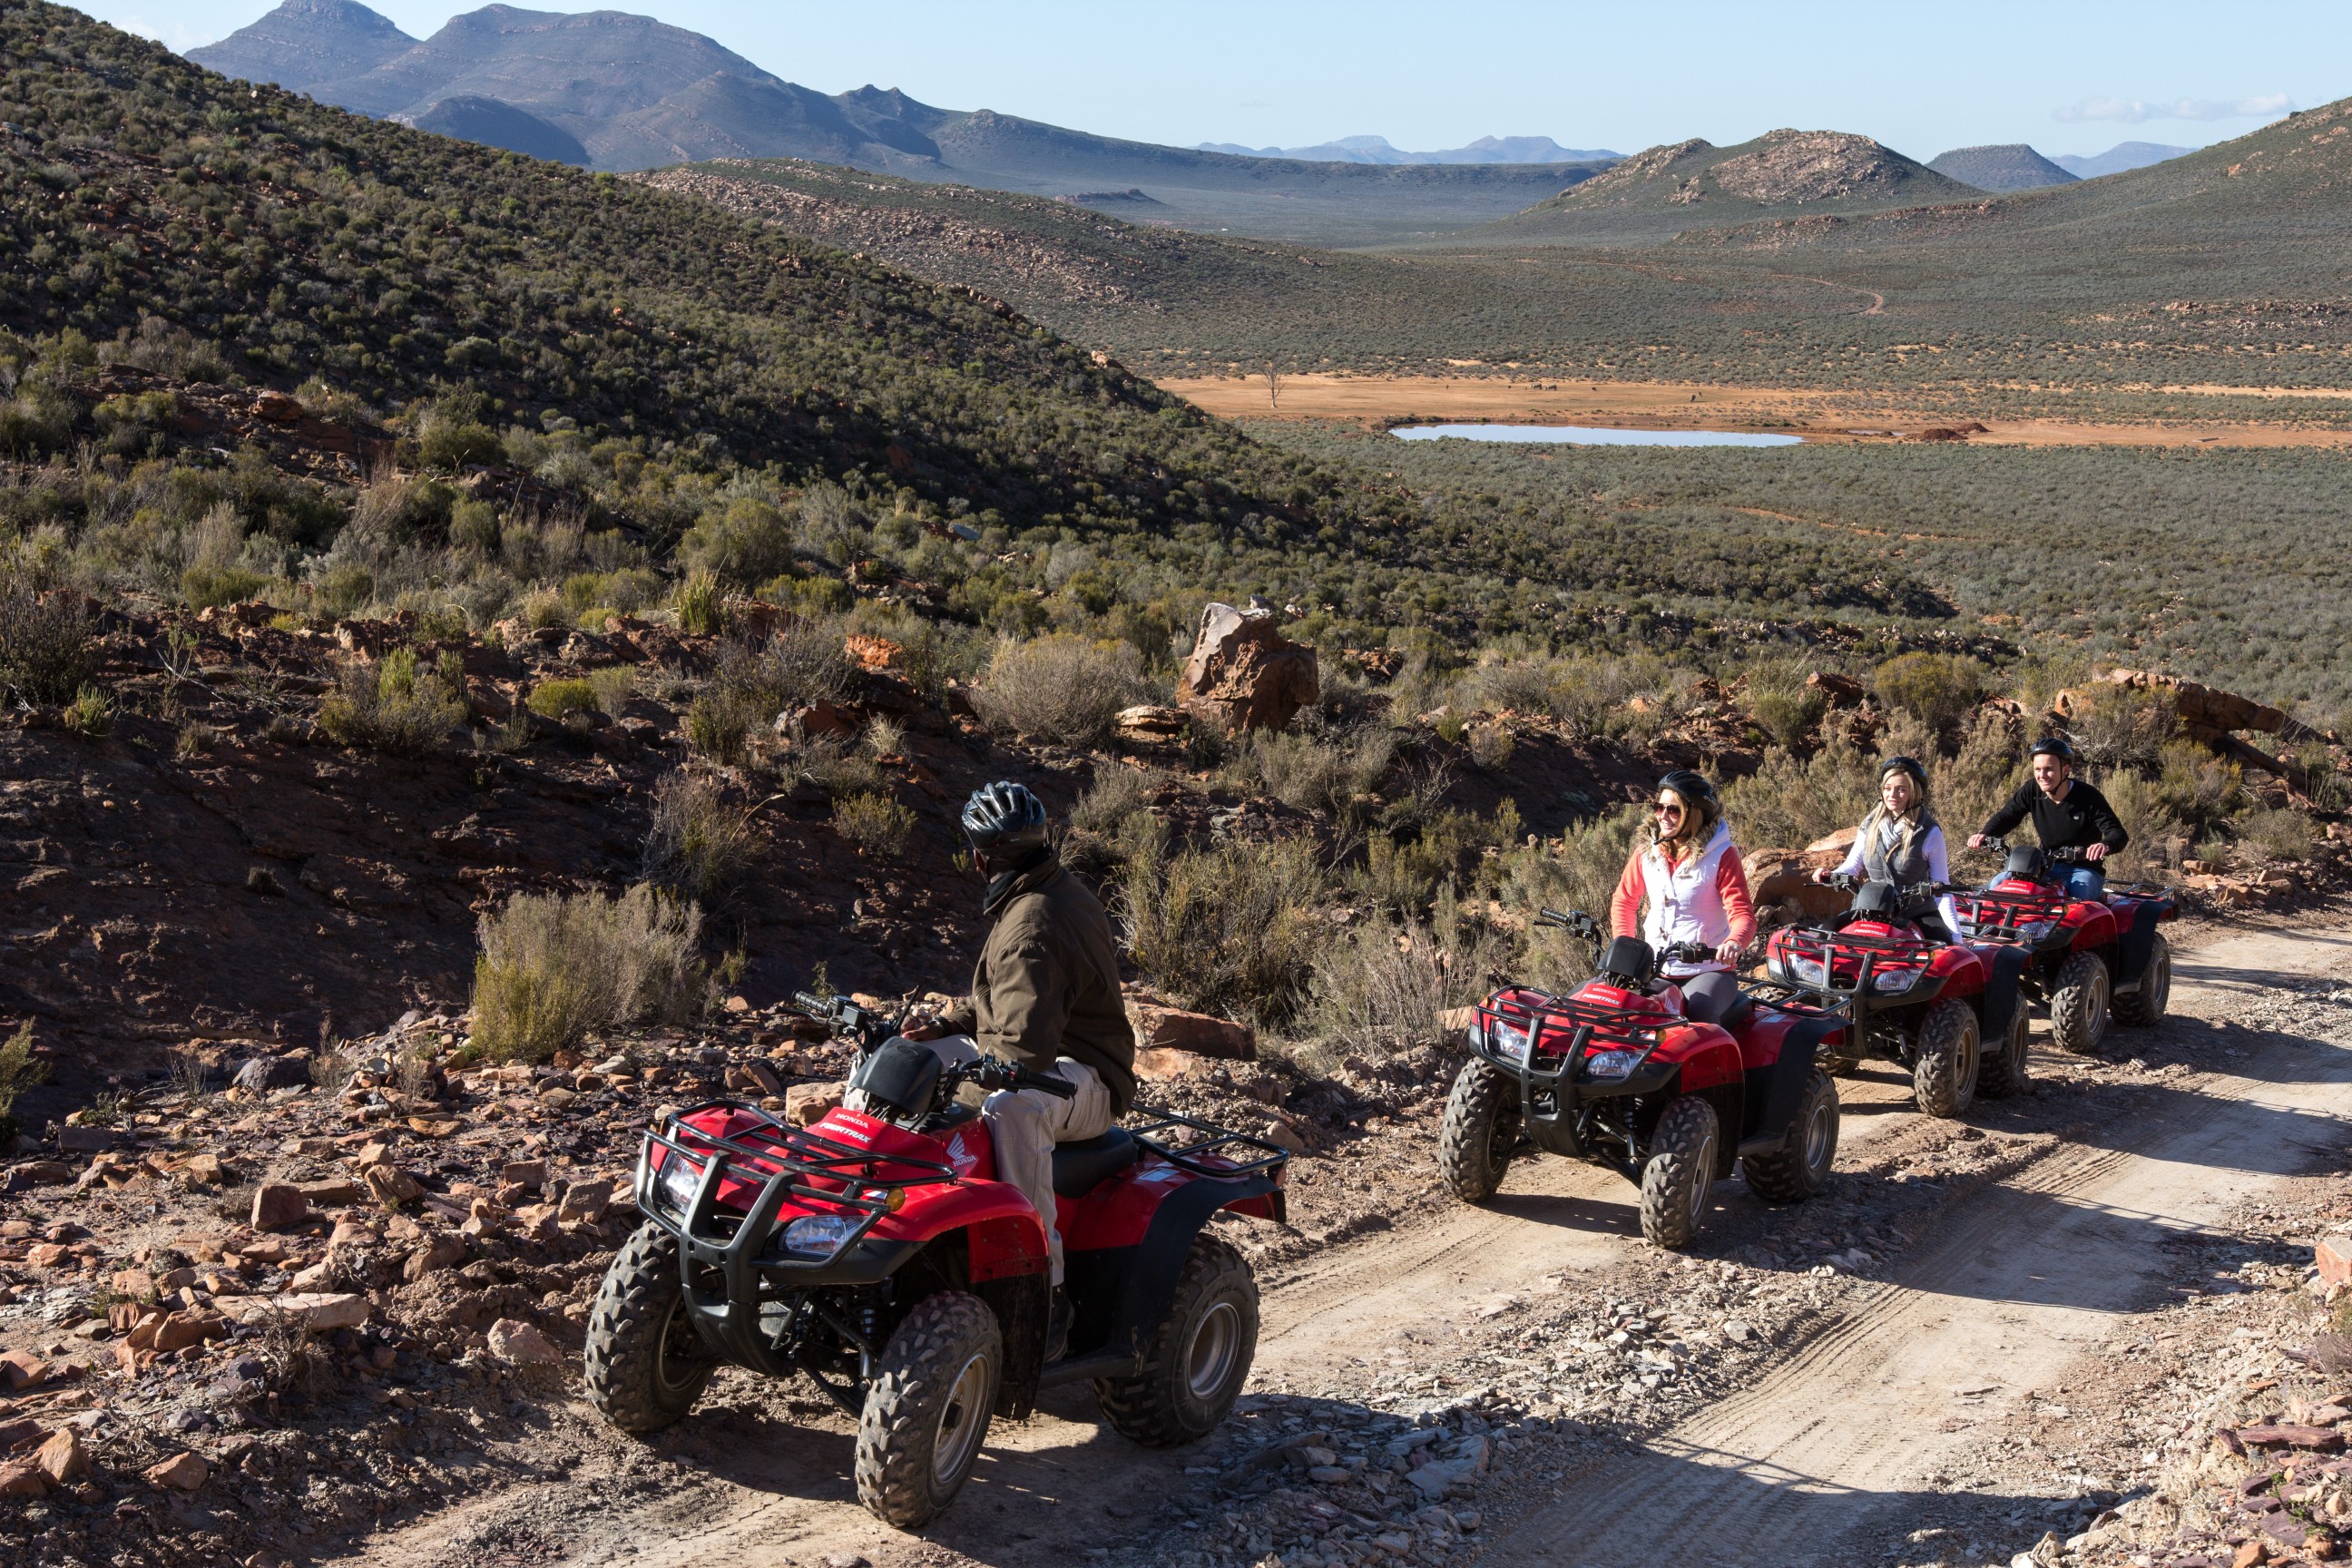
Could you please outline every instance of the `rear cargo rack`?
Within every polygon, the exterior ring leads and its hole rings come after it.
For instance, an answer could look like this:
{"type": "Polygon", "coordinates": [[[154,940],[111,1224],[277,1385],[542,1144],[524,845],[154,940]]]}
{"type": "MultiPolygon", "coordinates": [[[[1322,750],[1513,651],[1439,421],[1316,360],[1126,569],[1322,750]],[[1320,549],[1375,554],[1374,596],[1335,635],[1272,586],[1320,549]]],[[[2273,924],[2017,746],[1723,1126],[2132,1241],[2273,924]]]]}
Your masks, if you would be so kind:
{"type": "Polygon", "coordinates": [[[1126,1129],[1149,1151],[1186,1172],[1208,1177],[1230,1179],[1270,1173],[1286,1166],[1291,1152],[1270,1142],[1160,1109],[1137,1104],[1130,1114],[1142,1121],[1126,1129]],[[1201,1135],[1196,1142],[1176,1142],[1185,1131],[1201,1135]],[[1223,1151],[1247,1151],[1246,1158],[1223,1151]]]}

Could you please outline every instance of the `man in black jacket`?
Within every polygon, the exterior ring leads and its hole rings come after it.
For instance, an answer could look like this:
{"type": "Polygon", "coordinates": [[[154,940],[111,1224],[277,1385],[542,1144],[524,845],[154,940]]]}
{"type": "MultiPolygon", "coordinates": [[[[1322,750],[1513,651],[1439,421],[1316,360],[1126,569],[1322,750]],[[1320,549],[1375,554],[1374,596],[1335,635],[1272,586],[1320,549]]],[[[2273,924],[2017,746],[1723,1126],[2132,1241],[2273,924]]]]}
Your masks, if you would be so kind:
{"type": "Polygon", "coordinates": [[[2048,736],[2032,747],[2032,777],[1969,839],[1970,847],[1982,847],[1988,837],[2010,834],[2030,816],[2043,850],[2080,849],[2081,861],[2063,866],[2064,889],[2076,900],[2097,900],[2104,893],[2105,875],[2101,861],[2126,847],[2130,838],[2106,799],[2094,785],[2073,778],[2074,752],[2064,740],[2048,736]]]}

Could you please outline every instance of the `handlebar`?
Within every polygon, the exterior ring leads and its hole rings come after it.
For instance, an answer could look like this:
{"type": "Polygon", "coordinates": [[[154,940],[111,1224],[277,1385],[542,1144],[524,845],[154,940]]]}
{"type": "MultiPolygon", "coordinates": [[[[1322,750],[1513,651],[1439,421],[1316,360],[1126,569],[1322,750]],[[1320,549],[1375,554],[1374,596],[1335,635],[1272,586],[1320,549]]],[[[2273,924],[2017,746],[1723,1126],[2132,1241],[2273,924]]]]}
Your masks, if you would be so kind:
{"type": "Polygon", "coordinates": [[[831,1025],[835,1034],[855,1039],[862,1053],[870,1053],[897,1031],[897,1021],[875,1010],[864,1007],[846,995],[820,996],[811,993],[794,993],[794,1002],[808,1016],[831,1025]]]}
{"type": "MultiPolygon", "coordinates": [[[[2050,861],[2064,863],[2087,863],[2084,858],[2086,846],[2068,846],[2056,848],[2042,848],[2038,852],[2050,861]]],[[[1990,853],[2006,856],[2011,847],[2003,836],[1986,836],[1982,848],[1990,853]]]]}
{"type": "Polygon", "coordinates": [[[1039,1072],[1021,1065],[982,1056],[971,1062],[951,1069],[947,1076],[958,1082],[971,1082],[992,1091],[1034,1089],[1066,1100],[1075,1097],[1076,1086],[1055,1074],[1039,1072]]]}

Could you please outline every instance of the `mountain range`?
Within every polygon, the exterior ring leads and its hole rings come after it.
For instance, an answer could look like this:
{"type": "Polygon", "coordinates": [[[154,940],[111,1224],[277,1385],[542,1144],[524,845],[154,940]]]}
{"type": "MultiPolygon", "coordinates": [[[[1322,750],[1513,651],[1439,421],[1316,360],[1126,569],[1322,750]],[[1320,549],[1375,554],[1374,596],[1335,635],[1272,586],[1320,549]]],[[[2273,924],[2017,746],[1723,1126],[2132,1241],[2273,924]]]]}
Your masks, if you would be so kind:
{"type": "Polygon", "coordinates": [[[1271,147],[1255,149],[1236,143],[1202,142],[1195,150],[1243,156],[1383,164],[1439,163],[1538,163],[1612,162],[1622,156],[1607,149],[1581,150],[1561,147],[1549,136],[1482,137],[1460,148],[1424,152],[1402,151],[1379,135],[1357,135],[1311,146],[1288,149],[1271,147]]]}
{"type": "Polygon", "coordinates": [[[1139,190],[1157,206],[1154,218],[1199,228],[1229,228],[1328,245],[1458,231],[1517,211],[1597,171],[1604,163],[1384,164],[1242,156],[1121,141],[982,110],[943,110],[871,85],[832,96],[782,79],[703,36],[646,17],[609,11],[562,16],[495,4],[452,18],[428,39],[416,40],[356,0],[287,0],[273,12],[189,58],[231,77],[278,84],[336,106],[598,170],[630,171],[724,158],[797,158],[937,182],[1081,199],[1139,190]]]}
{"type": "Polygon", "coordinates": [[[2104,153],[2088,156],[2062,154],[2050,161],[2080,179],[2086,180],[2137,169],[2189,154],[2193,149],[2136,141],[2119,143],[2104,153]]]}
{"type": "Polygon", "coordinates": [[[2074,183],[2078,177],[2024,143],[1969,147],[1948,151],[1929,161],[1927,166],[1943,175],[1989,192],[2000,193],[2074,183]]]}

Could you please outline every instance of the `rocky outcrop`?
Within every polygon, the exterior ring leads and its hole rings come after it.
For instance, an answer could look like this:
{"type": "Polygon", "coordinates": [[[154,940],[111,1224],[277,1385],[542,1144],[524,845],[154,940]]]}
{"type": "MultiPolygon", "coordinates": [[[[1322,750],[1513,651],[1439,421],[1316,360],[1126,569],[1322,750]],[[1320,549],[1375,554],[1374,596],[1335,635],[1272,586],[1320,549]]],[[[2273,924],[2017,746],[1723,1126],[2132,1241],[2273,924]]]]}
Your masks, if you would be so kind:
{"type": "Polygon", "coordinates": [[[1284,729],[1300,708],[1320,697],[1316,650],[1286,638],[1270,615],[1248,613],[1218,602],[1204,607],[1192,652],[1179,685],[1184,706],[1210,717],[1228,730],[1284,729]]]}

